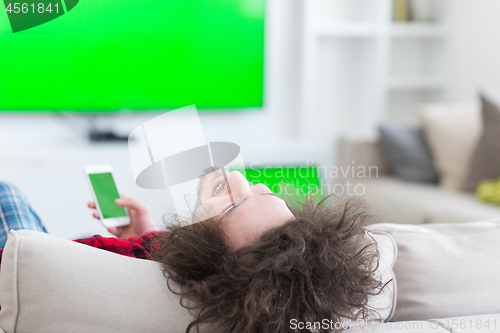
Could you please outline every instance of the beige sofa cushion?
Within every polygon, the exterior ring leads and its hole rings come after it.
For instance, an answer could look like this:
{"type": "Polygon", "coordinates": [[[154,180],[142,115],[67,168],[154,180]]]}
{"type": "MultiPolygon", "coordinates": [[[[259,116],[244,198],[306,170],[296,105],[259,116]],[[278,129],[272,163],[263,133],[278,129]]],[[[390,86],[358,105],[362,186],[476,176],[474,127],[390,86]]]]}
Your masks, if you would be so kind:
{"type": "MultiPolygon", "coordinates": [[[[187,310],[179,305],[179,297],[168,290],[165,279],[159,266],[156,262],[127,257],[34,231],[11,231],[3,254],[0,275],[0,328],[7,332],[167,332],[177,333],[184,332],[188,324],[194,319],[187,310]]],[[[395,277],[392,268],[396,258],[396,245],[388,234],[374,230],[371,234],[377,243],[382,257],[377,274],[384,283],[395,277]]],[[[394,312],[394,301],[396,297],[395,282],[391,281],[381,295],[373,298],[369,304],[378,310],[383,319],[388,319],[394,312]]],[[[201,332],[210,331],[206,326],[201,332]]]]}
{"type": "Polygon", "coordinates": [[[457,190],[461,188],[466,176],[471,157],[482,130],[481,121],[481,115],[477,106],[470,105],[428,105],[423,108],[421,115],[424,127],[425,134],[428,141],[435,165],[440,177],[440,185],[448,189],[453,189],[457,190]]]}
{"type": "Polygon", "coordinates": [[[493,313],[500,313],[500,221],[483,221],[458,224],[435,224],[422,226],[390,224],[373,224],[372,229],[388,232],[394,239],[398,247],[398,257],[394,266],[398,289],[396,309],[392,321],[417,320],[486,314],[493,313]]]}
{"type": "Polygon", "coordinates": [[[179,298],[168,290],[161,270],[156,262],[127,257],[34,231],[11,231],[3,254],[0,275],[0,327],[6,332],[29,333],[58,332],[166,332],[176,333],[183,332],[192,319],[188,311],[179,305],[179,298]]]}
{"type": "Polygon", "coordinates": [[[444,223],[459,223],[500,218],[500,206],[493,205],[480,202],[472,193],[449,190],[434,185],[419,183],[410,183],[391,177],[381,177],[377,179],[370,179],[362,182],[364,193],[363,197],[371,206],[375,207],[383,213],[383,222],[403,224],[444,223]]]}

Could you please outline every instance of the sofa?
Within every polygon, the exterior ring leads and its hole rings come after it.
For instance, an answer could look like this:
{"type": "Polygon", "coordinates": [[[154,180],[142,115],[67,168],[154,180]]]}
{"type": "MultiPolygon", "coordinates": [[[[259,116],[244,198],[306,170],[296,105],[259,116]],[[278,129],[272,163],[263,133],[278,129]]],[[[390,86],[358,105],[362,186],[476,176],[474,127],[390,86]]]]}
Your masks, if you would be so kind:
{"type": "Polygon", "coordinates": [[[361,194],[372,207],[381,213],[383,222],[409,224],[440,223],[456,223],[500,218],[500,206],[480,202],[473,192],[467,192],[441,186],[437,184],[413,182],[402,180],[396,177],[390,169],[388,161],[381,145],[379,135],[374,133],[364,134],[344,135],[339,141],[337,159],[339,168],[345,170],[372,170],[371,175],[366,171],[366,177],[356,177],[356,173],[344,172],[345,177],[338,177],[336,181],[340,189],[347,188],[346,184],[350,184],[351,190],[354,194],[354,186],[358,185],[356,194],[361,194]]]}
{"type": "MultiPolygon", "coordinates": [[[[180,306],[180,298],[168,288],[160,266],[156,262],[126,257],[39,232],[22,230],[11,231],[2,258],[0,276],[0,333],[45,332],[159,332],[182,333],[193,318],[193,313],[180,306]]],[[[499,332],[500,325],[500,286],[498,282],[500,250],[500,220],[463,223],[413,225],[382,223],[369,226],[369,233],[375,241],[381,256],[378,273],[382,282],[390,282],[380,295],[371,299],[369,305],[378,310],[382,319],[369,322],[348,323],[346,327],[348,333],[387,332],[499,332]]],[[[200,332],[218,332],[208,326],[202,326],[200,332]]],[[[170,285],[173,291],[179,290],[177,285],[170,285]]],[[[299,332],[291,327],[290,332],[299,332]]]]}

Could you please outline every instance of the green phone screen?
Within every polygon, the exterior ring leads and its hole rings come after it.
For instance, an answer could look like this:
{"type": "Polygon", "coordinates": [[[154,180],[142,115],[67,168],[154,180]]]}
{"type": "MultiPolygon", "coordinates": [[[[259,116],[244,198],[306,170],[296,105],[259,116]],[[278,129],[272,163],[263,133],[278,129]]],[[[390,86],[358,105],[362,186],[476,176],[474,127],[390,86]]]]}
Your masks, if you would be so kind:
{"type": "Polygon", "coordinates": [[[127,216],[125,209],[116,205],[114,200],[120,197],[115,183],[113,177],[111,173],[97,173],[95,174],[89,174],[89,177],[96,196],[97,201],[104,219],[109,218],[122,217],[127,216]]]}

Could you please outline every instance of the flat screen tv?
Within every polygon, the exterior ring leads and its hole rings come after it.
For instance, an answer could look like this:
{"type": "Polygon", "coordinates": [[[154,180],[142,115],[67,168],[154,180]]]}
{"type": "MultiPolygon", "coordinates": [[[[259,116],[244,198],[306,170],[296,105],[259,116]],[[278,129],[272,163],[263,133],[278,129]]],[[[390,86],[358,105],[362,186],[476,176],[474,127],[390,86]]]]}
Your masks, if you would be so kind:
{"type": "Polygon", "coordinates": [[[4,0],[0,5],[0,111],[39,111],[112,112],[119,110],[144,111],[159,109],[172,109],[194,104],[200,109],[233,110],[263,106],[264,93],[264,42],[265,0],[94,0],[12,1],[4,0]]]}

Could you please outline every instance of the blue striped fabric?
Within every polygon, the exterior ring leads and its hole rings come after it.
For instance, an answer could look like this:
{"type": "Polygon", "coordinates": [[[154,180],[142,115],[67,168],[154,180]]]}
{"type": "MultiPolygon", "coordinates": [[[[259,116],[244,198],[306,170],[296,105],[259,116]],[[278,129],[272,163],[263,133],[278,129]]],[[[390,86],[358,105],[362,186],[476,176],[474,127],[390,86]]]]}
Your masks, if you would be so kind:
{"type": "Polygon", "coordinates": [[[0,248],[4,247],[10,230],[17,230],[24,229],[47,232],[45,228],[36,214],[32,209],[27,198],[18,188],[13,185],[8,183],[0,182],[0,248]]]}

